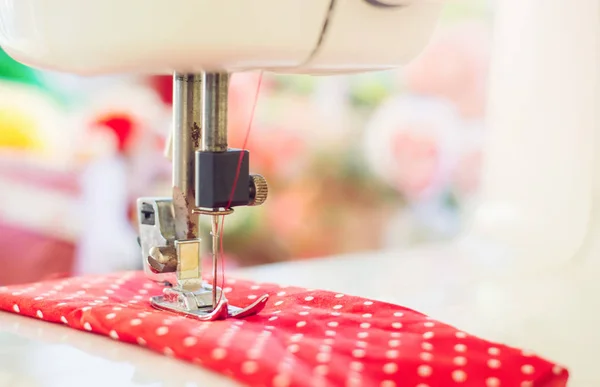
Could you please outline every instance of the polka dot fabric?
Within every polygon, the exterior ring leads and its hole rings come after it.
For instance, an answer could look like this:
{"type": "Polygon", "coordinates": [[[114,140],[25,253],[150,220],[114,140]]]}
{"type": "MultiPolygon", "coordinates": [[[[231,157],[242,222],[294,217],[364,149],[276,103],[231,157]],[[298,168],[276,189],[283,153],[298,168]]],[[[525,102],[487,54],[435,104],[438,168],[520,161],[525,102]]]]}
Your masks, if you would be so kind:
{"type": "Polygon", "coordinates": [[[0,288],[0,309],[106,336],[122,342],[141,346],[227,375],[246,385],[283,387],[300,386],[360,386],[397,387],[477,386],[556,387],[565,386],[569,374],[564,368],[530,353],[475,337],[409,309],[394,305],[337,293],[228,279],[223,290],[234,305],[246,305],[267,292],[271,297],[265,309],[258,315],[241,320],[202,322],[151,308],[148,297],[161,293],[160,287],[146,279],[142,272],[130,272],[102,276],[82,277],[0,288]]]}

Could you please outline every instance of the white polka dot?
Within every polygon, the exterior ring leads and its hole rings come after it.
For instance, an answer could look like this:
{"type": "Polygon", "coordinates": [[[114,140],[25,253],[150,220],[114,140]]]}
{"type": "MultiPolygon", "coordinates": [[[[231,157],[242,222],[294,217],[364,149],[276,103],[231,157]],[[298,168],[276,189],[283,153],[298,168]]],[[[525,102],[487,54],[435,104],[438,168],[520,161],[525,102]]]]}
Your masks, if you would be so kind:
{"type": "Polygon", "coordinates": [[[306,326],[307,322],[306,324],[306,321],[300,321],[296,323],[296,327],[300,328],[306,326]]]}
{"type": "Polygon", "coordinates": [[[367,306],[373,305],[373,301],[365,301],[363,304],[367,306]]]}
{"type": "Polygon", "coordinates": [[[120,287],[120,286],[116,284],[112,284],[111,283],[110,288],[115,289],[119,289],[120,287]]]}
{"type": "Polygon", "coordinates": [[[255,290],[260,289],[260,286],[258,285],[254,285],[250,287],[251,290],[255,290]]]}
{"type": "Polygon", "coordinates": [[[336,332],[332,330],[326,330],[325,333],[326,336],[335,336],[336,334],[336,332]]]}
{"type": "Polygon", "coordinates": [[[399,355],[399,351],[397,350],[390,350],[386,351],[386,357],[389,359],[396,359],[399,355]]]}
{"type": "Polygon", "coordinates": [[[336,341],[332,338],[325,338],[323,341],[324,343],[328,345],[331,345],[336,341]]]}
{"type": "Polygon", "coordinates": [[[122,309],[122,307],[113,307],[112,310],[117,311],[123,310],[122,309]]]}
{"type": "Polygon", "coordinates": [[[373,315],[370,313],[366,313],[361,316],[364,318],[371,318],[373,315]]]}
{"type": "Polygon", "coordinates": [[[422,377],[429,377],[432,373],[432,368],[428,365],[420,365],[417,370],[418,375],[422,377]]]}
{"type": "Polygon", "coordinates": [[[501,362],[497,359],[489,359],[487,362],[488,367],[495,369],[499,368],[501,366],[501,362]]]}
{"type": "Polygon", "coordinates": [[[100,296],[99,299],[102,300],[103,300],[103,301],[96,301],[99,302],[103,302],[104,300],[110,300],[109,299],[109,297],[107,296],[100,296]]]}
{"type": "Polygon", "coordinates": [[[276,316],[272,316],[267,320],[270,321],[274,321],[278,319],[278,317],[276,316]]]}
{"type": "Polygon", "coordinates": [[[390,335],[390,337],[394,338],[398,338],[401,337],[402,334],[399,332],[391,332],[390,335]]]}
{"type": "Polygon", "coordinates": [[[37,296],[39,297],[35,297],[34,300],[42,300],[45,298],[41,296],[37,296]]]}
{"type": "Polygon", "coordinates": [[[491,347],[488,349],[488,353],[493,356],[497,356],[501,353],[500,352],[499,348],[493,347],[491,347]]]}
{"type": "Polygon", "coordinates": [[[290,344],[287,348],[287,350],[291,353],[297,353],[299,350],[299,345],[297,344],[290,344]]]}
{"type": "Polygon", "coordinates": [[[427,342],[423,342],[421,345],[422,349],[427,351],[431,351],[433,350],[433,346],[432,344],[427,342]]]}
{"type": "Polygon", "coordinates": [[[344,294],[337,294],[336,293],[335,298],[340,298],[344,297],[344,294]]]}
{"type": "Polygon", "coordinates": [[[363,349],[354,349],[352,352],[353,357],[358,358],[363,358],[365,355],[365,350],[363,349]]]}
{"type": "Polygon", "coordinates": [[[356,344],[357,347],[362,348],[366,348],[368,344],[367,342],[363,341],[357,341],[356,344]]]}
{"type": "Polygon", "coordinates": [[[283,304],[283,301],[278,301],[273,304],[276,306],[278,306],[283,304]]]}
{"type": "Polygon", "coordinates": [[[349,374],[346,382],[345,387],[362,387],[362,383],[361,378],[359,374],[349,374]]]}
{"type": "Polygon", "coordinates": [[[80,290],[75,293],[81,295],[82,295],[86,293],[86,291],[84,290],[80,290]]]}
{"type": "Polygon", "coordinates": [[[525,374],[530,375],[534,373],[535,371],[534,367],[532,365],[526,364],[521,367],[521,371],[525,374]]]}
{"type": "Polygon", "coordinates": [[[396,312],[392,315],[396,317],[400,317],[404,316],[404,313],[402,312],[396,312]]]}
{"type": "Polygon", "coordinates": [[[302,340],[303,336],[303,334],[297,333],[299,334],[295,334],[290,337],[290,341],[294,342],[298,342],[302,340]]]}
{"type": "Polygon", "coordinates": [[[321,352],[317,354],[316,358],[317,362],[326,362],[330,361],[331,357],[330,353],[325,352],[321,352]]]}
{"type": "Polygon", "coordinates": [[[131,325],[133,326],[137,326],[142,324],[142,320],[137,318],[136,319],[132,319],[130,322],[131,325]]]}
{"type": "Polygon", "coordinates": [[[223,348],[215,348],[211,353],[212,358],[216,360],[221,360],[225,358],[227,354],[227,351],[223,348]]]}
{"type": "Polygon", "coordinates": [[[360,324],[360,328],[365,329],[367,329],[371,327],[371,324],[366,322],[360,324]]]}
{"type": "Polygon", "coordinates": [[[428,321],[424,323],[424,326],[430,328],[434,327],[435,325],[435,323],[430,321],[428,321]]]}
{"type": "Polygon", "coordinates": [[[492,377],[490,377],[486,379],[486,387],[499,387],[500,385],[500,381],[498,378],[492,377]]]}
{"type": "Polygon", "coordinates": [[[105,292],[105,293],[110,294],[114,294],[114,290],[110,289],[106,289],[105,292]]]}
{"type": "Polygon", "coordinates": [[[116,340],[119,339],[118,333],[114,330],[112,330],[109,332],[109,336],[114,339],[116,340]]]}
{"type": "Polygon", "coordinates": [[[426,339],[430,339],[434,337],[434,333],[430,331],[429,332],[425,332],[423,335],[423,338],[426,339]]]}
{"type": "Polygon", "coordinates": [[[14,296],[18,296],[22,294],[21,292],[12,292],[13,297],[14,296]]]}
{"type": "Polygon", "coordinates": [[[167,347],[166,346],[163,350],[163,354],[167,356],[167,357],[171,357],[174,356],[174,352],[171,348],[167,347]]]}
{"type": "Polygon", "coordinates": [[[454,350],[457,352],[465,352],[467,349],[466,345],[462,344],[457,344],[454,346],[454,350]]]}
{"type": "Polygon", "coordinates": [[[341,316],[341,313],[339,312],[332,312],[331,315],[333,316],[337,316],[335,317],[340,316],[341,316]]]}
{"type": "Polygon", "coordinates": [[[424,383],[420,383],[415,387],[430,387],[430,386],[424,383]]]}
{"type": "Polygon", "coordinates": [[[290,384],[290,378],[288,375],[284,374],[278,374],[280,375],[276,375],[273,379],[273,386],[276,387],[288,387],[290,384]]]}
{"type": "Polygon", "coordinates": [[[238,281],[234,279],[233,279],[229,279],[227,282],[231,284],[234,284],[238,281]]]}
{"type": "Polygon", "coordinates": [[[458,356],[453,359],[453,363],[457,366],[464,366],[467,364],[467,360],[465,357],[461,356],[458,356]]]}
{"type": "Polygon", "coordinates": [[[385,380],[381,382],[380,387],[396,387],[396,382],[389,380],[385,380]]]}
{"type": "Polygon", "coordinates": [[[110,313],[106,315],[106,319],[114,319],[116,316],[116,314],[114,313],[110,313]]]}
{"type": "Polygon", "coordinates": [[[91,285],[86,283],[85,283],[80,286],[84,289],[87,289],[91,287],[91,285]]]}
{"type": "Polygon", "coordinates": [[[245,361],[242,365],[241,369],[242,373],[248,375],[256,373],[258,369],[258,364],[256,361],[250,360],[249,361],[245,361]]]}
{"type": "Polygon", "coordinates": [[[333,309],[338,310],[343,308],[343,306],[339,304],[338,304],[334,306],[333,305],[333,309]]]}
{"type": "Polygon", "coordinates": [[[392,325],[393,328],[398,329],[402,328],[402,326],[403,326],[401,322],[393,322],[392,325]]]}
{"type": "Polygon", "coordinates": [[[68,321],[65,316],[61,316],[60,320],[65,324],[68,324],[68,321]]]}
{"type": "Polygon", "coordinates": [[[388,341],[388,345],[393,348],[397,347],[401,344],[400,340],[394,339],[388,341]]]}
{"type": "Polygon", "coordinates": [[[383,368],[383,372],[387,374],[393,374],[397,372],[398,371],[398,367],[396,363],[386,363],[383,368]]]}
{"type": "Polygon", "coordinates": [[[20,309],[18,305],[16,304],[14,304],[13,307],[13,311],[17,312],[15,313],[20,313],[20,309]]]}
{"type": "Polygon", "coordinates": [[[92,329],[92,328],[89,322],[85,322],[83,325],[84,329],[88,331],[91,331],[92,329]]]}
{"type": "Polygon", "coordinates": [[[44,317],[42,312],[41,310],[37,310],[36,315],[38,318],[43,319],[43,317],[44,317]]]}
{"type": "Polygon", "coordinates": [[[332,322],[328,322],[327,324],[329,327],[333,327],[334,328],[338,326],[339,324],[339,323],[335,321],[330,321],[332,322]]]}
{"type": "Polygon", "coordinates": [[[145,289],[140,289],[138,292],[138,293],[143,294],[148,294],[148,291],[145,289]]]}
{"type": "Polygon", "coordinates": [[[277,293],[277,296],[281,297],[286,295],[286,292],[285,291],[281,291],[277,293]]]}
{"type": "Polygon", "coordinates": [[[156,335],[161,336],[163,336],[167,334],[169,330],[168,327],[164,326],[161,326],[156,329],[156,335]]]}
{"type": "Polygon", "coordinates": [[[312,296],[308,296],[303,299],[306,301],[310,301],[314,300],[314,297],[312,296]]]}
{"type": "Polygon", "coordinates": [[[142,300],[144,297],[140,295],[135,295],[133,298],[136,300],[142,300]]]}
{"type": "Polygon", "coordinates": [[[460,331],[455,333],[456,338],[458,338],[462,339],[467,337],[467,334],[463,332],[460,331]]]}
{"type": "Polygon", "coordinates": [[[59,303],[55,306],[63,306],[67,304],[68,303],[62,302],[60,303],[59,303]]]}
{"type": "Polygon", "coordinates": [[[361,372],[364,368],[364,364],[360,362],[356,361],[352,361],[350,364],[350,369],[357,372],[361,372]]]}
{"type": "Polygon", "coordinates": [[[421,355],[420,356],[421,360],[428,362],[432,360],[433,359],[433,355],[431,353],[427,352],[423,352],[419,354],[421,355]]]}
{"type": "Polygon", "coordinates": [[[298,315],[305,316],[309,314],[309,312],[307,311],[302,311],[298,313],[300,314],[298,315]]]}
{"type": "Polygon", "coordinates": [[[328,371],[328,366],[323,364],[321,364],[314,368],[313,372],[317,375],[323,376],[327,375],[328,371]]]}
{"type": "Polygon", "coordinates": [[[183,343],[184,347],[191,347],[197,344],[197,338],[192,336],[187,336],[189,337],[184,338],[183,343]]]}
{"type": "Polygon", "coordinates": [[[85,306],[87,307],[83,307],[82,310],[84,312],[88,311],[92,309],[90,306],[85,306]]]}
{"type": "Polygon", "coordinates": [[[467,374],[464,371],[460,370],[456,370],[452,372],[452,378],[455,382],[460,383],[464,382],[467,378],[467,374]]]}
{"type": "Polygon", "coordinates": [[[278,314],[282,312],[279,310],[274,310],[276,311],[272,311],[271,314],[278,314]]]}
{"type": "Polygon", "coordinates": [[[248,295],[247,298],[251,300],[256,299],[257,297],[257,295],[248,295]]]}
{"type": "Polygon", "coordinates": [[[359,332],[357,335],[358,338],[367,338],[369,335],[369,333],[367,332],[359,332]]]}
{"type": "Polygon", "coordinates": [[[520,386],[523,387],[533,387],[533,382],[531,381],[523,381],[520,386]]]}

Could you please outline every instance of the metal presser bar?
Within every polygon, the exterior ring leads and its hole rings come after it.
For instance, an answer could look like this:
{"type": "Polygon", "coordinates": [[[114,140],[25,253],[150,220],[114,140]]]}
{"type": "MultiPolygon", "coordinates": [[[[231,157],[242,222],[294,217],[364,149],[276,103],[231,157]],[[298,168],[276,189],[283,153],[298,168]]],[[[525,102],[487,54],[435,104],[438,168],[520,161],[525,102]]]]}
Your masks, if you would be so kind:
{"type": "Polygon", "coordinates": [[[152,297],[151,302],[154,307],[183,314],[202,320],[213,320],[231,317],[239,318],[258,313],[266,303],[269,296],[265,295],[245,308],[229,305],[225,296],[217,285],[221,231],[220,218],[233,212],[233,207],[261,205],[266,199],[269,190],[266,181],[262,176],[249,173],[249,151],[229,148],[227,140],[227,109],[229,73],[180,74],[174,73],[173,124],[170,145],[172,152],[173,171],[172,198],[138,198],[139,230],[144,269],[149,278],[165,285],[162,295],[152,297]],[[199,234],[199,216],[209,216],[211,220],[211,241],[213,277],[213,286],[203,281],[201,259],[202,250],[199,234]]]}

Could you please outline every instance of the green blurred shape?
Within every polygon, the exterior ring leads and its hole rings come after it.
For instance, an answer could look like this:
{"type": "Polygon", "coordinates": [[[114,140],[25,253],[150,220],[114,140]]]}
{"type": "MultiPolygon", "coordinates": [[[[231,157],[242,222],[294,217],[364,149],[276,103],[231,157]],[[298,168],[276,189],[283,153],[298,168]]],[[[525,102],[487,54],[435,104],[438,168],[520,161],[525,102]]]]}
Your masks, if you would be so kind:
{"type": "Polygon", "coordinates": [[[8,55],[5,51],[0,48],[0,79],[8,80],[30,84],[38,86],[43,85],[38,75],[37,71],[31,68],[17,62],[8,55]]]}

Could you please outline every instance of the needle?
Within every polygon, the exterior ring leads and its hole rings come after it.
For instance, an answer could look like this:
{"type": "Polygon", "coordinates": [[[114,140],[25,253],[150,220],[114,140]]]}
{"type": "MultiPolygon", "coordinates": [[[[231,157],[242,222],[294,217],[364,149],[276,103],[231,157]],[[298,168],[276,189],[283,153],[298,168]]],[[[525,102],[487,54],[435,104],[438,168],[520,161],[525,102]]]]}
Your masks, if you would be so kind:
{"type": "Polygon", "coordinates": [[[213,270],[213,284],[212,297],[213,309],[216,309],[217,305],[217,283],[218,269],[219,247],[219,216],[215,215],[212,215],[212,229],[211,233],[212,239],[213,270]]]}

